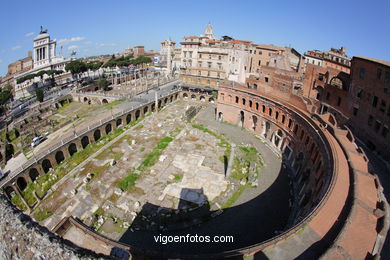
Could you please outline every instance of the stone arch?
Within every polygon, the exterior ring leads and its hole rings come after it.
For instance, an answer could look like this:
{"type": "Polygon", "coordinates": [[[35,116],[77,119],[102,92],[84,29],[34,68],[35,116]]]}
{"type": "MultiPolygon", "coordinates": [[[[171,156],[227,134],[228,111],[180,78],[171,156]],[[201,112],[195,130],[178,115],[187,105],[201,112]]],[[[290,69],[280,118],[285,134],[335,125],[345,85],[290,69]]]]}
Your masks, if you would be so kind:
{"type": "Polygon", "coordinates": [[[281,145],[283,141],[284,135],[283,131],[280,129],[279,129],[274,132],[273,140],[273,144],[278,148],[280,148],[281,145]]]}
{"type": "Polygon", "coordinates": [[[252,108],[253,102],[252,100],[249,100],[249,107],[252,108]]]}
{"type": "Polygon", "coordinates": [[[204,95],[200,96],[200,101],[205,102],[205,100],[206,100],[204,96],[202,96],[204,95]]]}
{"type": "Polygon", "coordinates": [[[102,104],[108,104],[108,100],[107,99],[103,99],[102,102],[102,104]]]}
{"type": "Polygon", "coordinates": [[[178,97],[178,94],[176,93],[174,97],[175,101],[178,97]]]}
{"type": "Polygon", "coordinates": [[[259,111],[259,103],[257,101],[255,105],[257,111],[258,109],[259,111]]]}
{"type": "Polygon", "coordinates": [[[223,114],[224,113],[220,112],[218,114],[218,121],[223,121],[223,114]]]}
{"type": "Polygon", "coordinates": [[[235,96],[235,103],[239,103],[239,97],[237,96],[235,96]]]}
{"type": "Polygon", "coordinates": [[[88,98],[86,97],[84,97],[83,102],[88,102],[88,98]]]}
{"type": "Polygon", "coordinates": [[[252,116],[252,127],[253,131],[256,131],[258,122],[258,120],[257,116],[253,115],[252,116]]]}
{"type": "Polygon", "coordinates": [[[187,100],[188,98],[188,94],[187,93],[183,93],[183,99],[187,100]]]}
{"type": "Polygon", "coordinates": [[[239,121],[238,123],[239,127],[244,127],[244,123],[245,117],[244,111],[240,111],[239,116],[239,121]]]}
{"type": "Polygon", "coordinates": [[[117,127],[121,125],[122,123],[122,119],[120,118],[119,117],[116,121],[116,125],[117,127]]]}
{"type": "Polygon", "coordinates": [[[173,100],[173,96],[170,96],[170,102],[174,101],[173,100]]]}
{"type": "Polygon", "coordinates": [[[112,131],[112,127],[110,123],[109,123],[105,126],[105,130],[106,134],[110,133],[112,131]]]}
{"type": "Polygon", "coordinates": [[[138,109],[135,113],[135,120],[138,120],[140,116],[140,110],[138,109]]]}
{"type": "Polygon", "coordinates": [[[192,94],[191,97],[192,100],[196,100],[196,95],[194,94],[192,94]]]}
{"type": "Polygon", "coordinates": [[[152,103],[151,106],[151,111],[152,113],[155,109],[155,103],[152,103]]]}
{"type": "Polygon", "coordinates": [[[148,106],[145,106],[143,110],[143,113],[146,114],[148,113],[148,106]]]}
{"type": "Polygon", "coordinates": [[[337,76],[333,77],[330,81],[330,85],[331,85],[337,88],[348,91],[348,84],[345,83],[344,80],[337,76]]]}
{"type": "Polygon", "coordinates": [[[264,132],[263,134],[266,139],[268,136],[269,131],[271,127],[270,122],[267,120],[266,119],[265,125],[264,132]]]}
{"type": "Polygon", "coordinates": [[[51,163],[49,159],[44,159],[42,162],[42,167],[45,173],[46,173],[52,168],[53,168],[51,163]]]}
{"type": "Polygon", "coordinates": [[[167,104],[168,100],[167,96],[164,100],[164,104],[167,104]]]}
{"type": "Polygon", "coordinates": [[[16,182],[19,189],[22,191],[27,187],[27,183],[24,177],[18,177],[16,182]]]}
{"type": "Polygon", "coordinates": [[[55,157],[57,164],[60,164],[63,160],[64,162],[65,158],[64,153],[60,150],[56,152],[55,157]]]}
{"type": "Polygon", "coordinates": [[[13,187],[12,186],[8,186],[4,188],[4,190],[6,194],[8,197],[9,198],[11,199],[15,194],[16,193],[13,187]]]}
{"type": "Polygon", "coordinates": [[[126,118],[126,122],[128,125],[131,121],[131,114],[127,114],[126,118]]]}
{"type": "Polygon", "coordinates": [[[74,153],[78,152],[77,151],[77,147],[75,143],[71,143],[68,147],[68,151],[71,157],[74,153]]]}
{"type": "Polygon", "coordinates": [[[262,105],[262,111],[264,114],[266,110],[266,106],[264,105],[262,105]]]}
{"type": "Polygon", "coordinates": [[[162,101],[160,99],[158,102],[158,108],[161,108],[162,101]]]}
{"type": "Polygon", "coordinates": [[[88,145],[89,145],[89,139],[87,135],[86,135],[82,137],[81,142],[83,149],[88,145]]]}
{"type": "Polygon", "coordinates": [[[29,175],[31,180],[34,181],[39,177],[39,173],[37,169],[33,167],[33,169],[32,167],[29,171],[29,175]]]}
{"type": "Polygon", "coordinates": [[[101,136],[101,134],[100,129],[96,129],[94,132],[94,136],[93,134],[94,138],[94,140],[95,142],[99,140],[101,136]]]}
{"type": "Polygon", "coordinates": [[[245,107],[246,103],[246,99],[244,98],[242,98],[242,105],[244,105],[245,107]]]}

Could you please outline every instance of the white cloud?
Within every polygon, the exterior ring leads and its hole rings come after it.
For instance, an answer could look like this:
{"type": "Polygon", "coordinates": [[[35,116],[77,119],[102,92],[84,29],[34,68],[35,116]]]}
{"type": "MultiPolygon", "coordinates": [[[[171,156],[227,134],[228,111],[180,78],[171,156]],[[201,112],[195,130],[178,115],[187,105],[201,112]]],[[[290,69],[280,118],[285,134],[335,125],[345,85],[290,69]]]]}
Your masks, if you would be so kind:
{"type": "Polygon", "coordinates": [[[15,50],[22,48],[22,46],[18,45],[14,46],[10,49],[14,51],[15,50]]]}
{"type": "Polygon", "coordinates": [[[94,43],[91,41],[87,41],[83,43],[87,45],[89,45],[94,43]]]}
{"type": "Polygon", "coordinates": [[[60,44],[65,45],[70,43],[73,42],[85,40],[85,37],[74,37],[67,39],[68,38],[62,39],[61,38],[58,42],[58,44],[60,44]]]}
{"type": "Polygon", "coordinates": [[[79,48],[80,47],[76,45],[72,45],[68,47],[68,50],[74,50],[79,48]]]}
{"type": "Polygon", "coordinates": [[[30,37],[30,36],[34,35],[34,32],[30,32],[25,34],[26,37],[30,37]]]}
{"type": "Polygon", "coordinates": [[[96,43],[96,46],[99,47],[113,46],[117,46],[116,45],[115,43],[110,44],[100,43],[96,43]]]}

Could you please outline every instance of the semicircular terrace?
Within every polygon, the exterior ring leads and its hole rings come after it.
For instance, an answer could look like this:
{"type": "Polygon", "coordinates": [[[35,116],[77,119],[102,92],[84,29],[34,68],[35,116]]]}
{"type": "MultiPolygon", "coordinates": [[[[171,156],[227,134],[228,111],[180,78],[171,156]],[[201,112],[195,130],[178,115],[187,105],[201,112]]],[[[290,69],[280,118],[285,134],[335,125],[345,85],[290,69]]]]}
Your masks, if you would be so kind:
{"type": "MultiPolygon", "coordinates": [[[[241,86],[225,84],[219,87],[216,114],[216,119],[240,126],[263,138],[275,151],[281,154],[284,165],[292,170],[293,198],[292,209],[288,225],[281,233],[265,241],[259,241],[248,246],[216,253],[191,255],[147,250],[119,243],[90,230],[76,220],[70,218],[70,223],[80,229],[104,247],[113,248],[119,247],[133,254],[149,257],[162,256],[204,259],[211,257],[229,257],[257,255],[275,259],[292,259],[300,256],[316,258],[322,255],[332,258],[339,256],[360,259],[376,255],[381,248],[376,245],[379,234],[383,232],[384,217],[381,213],[381,196],[378,192],[378,183],[375,177],[369,174],[366,157],[362,151],[356,148],[352,134],[348,129],[340,128],[333,116],[327,115],[322,117],[308,112],[307,105],[295,96],[281,98],[241,86]],[[287,250],[294,246],[294,251],[287,250]],[[355,242],[359,240],[358,249],[355,242]]],[[[202,99],[200,94],[194,94],[188,89],[179,95],[184,99],[202,99]]],[[[105,129],[99,129],[101,133],[105,133],[105,129]]]]}

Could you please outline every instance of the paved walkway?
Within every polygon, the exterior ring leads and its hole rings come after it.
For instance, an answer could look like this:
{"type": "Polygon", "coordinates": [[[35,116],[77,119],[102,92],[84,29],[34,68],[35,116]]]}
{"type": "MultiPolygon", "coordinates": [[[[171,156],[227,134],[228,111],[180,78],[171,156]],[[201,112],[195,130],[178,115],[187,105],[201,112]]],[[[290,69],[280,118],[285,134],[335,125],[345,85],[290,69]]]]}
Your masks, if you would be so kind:
{"type": "Polygon", "coordinates": [[[137,247],[153,250],[161,250],[169,252],[178,252],[191,254],[200,253],[209,253],[230,250],[251,245],[263,241],[272,237],[275,231],[282,230],[286,225],[289,214],[289,200],[290,196],[289,181],[287,174],[281,167],[281,162],[275,154],[251,133],[238,127],[220,123],[214,120],[214,107],[210,106],[202,110],[194,122],[203,124],[209,129],[225,135],[228,140],[238,144],[249,144],[256,147],[263,157],[266,167],[261,169],[260,176],[258,181],[259,185],[256,189],[247,188],[232,207],[225,210],[223,214],[208,221],[200,225],[176,231],[166,232],[138,231],[131,232],[129,228],[119,241],[128,243],[137,247]],[[201,235],[205,236],[226,235],[230,235],[234,237],[234,243],[172,243],[165,245],[155,242],[153,236],[161,234],[164,235],[201,235]]]}

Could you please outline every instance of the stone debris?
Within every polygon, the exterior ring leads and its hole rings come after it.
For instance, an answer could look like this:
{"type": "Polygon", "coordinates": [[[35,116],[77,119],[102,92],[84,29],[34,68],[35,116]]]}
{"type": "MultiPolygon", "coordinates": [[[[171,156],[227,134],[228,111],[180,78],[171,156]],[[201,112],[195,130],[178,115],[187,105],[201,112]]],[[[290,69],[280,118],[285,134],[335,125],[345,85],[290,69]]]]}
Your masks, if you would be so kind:
{"type": "Polygon", "coordinates": [[[98,255],[88,250],[69,246],[70,245],[65,244],[63,239],[40,226],[29,217],[17,210],[9,203],[3,195],[0,195],[0,238],[0,259],[27,259],[26,256],[30,256],[29,259],[84,259],[106,259],[102,255],[98,255]]]}

